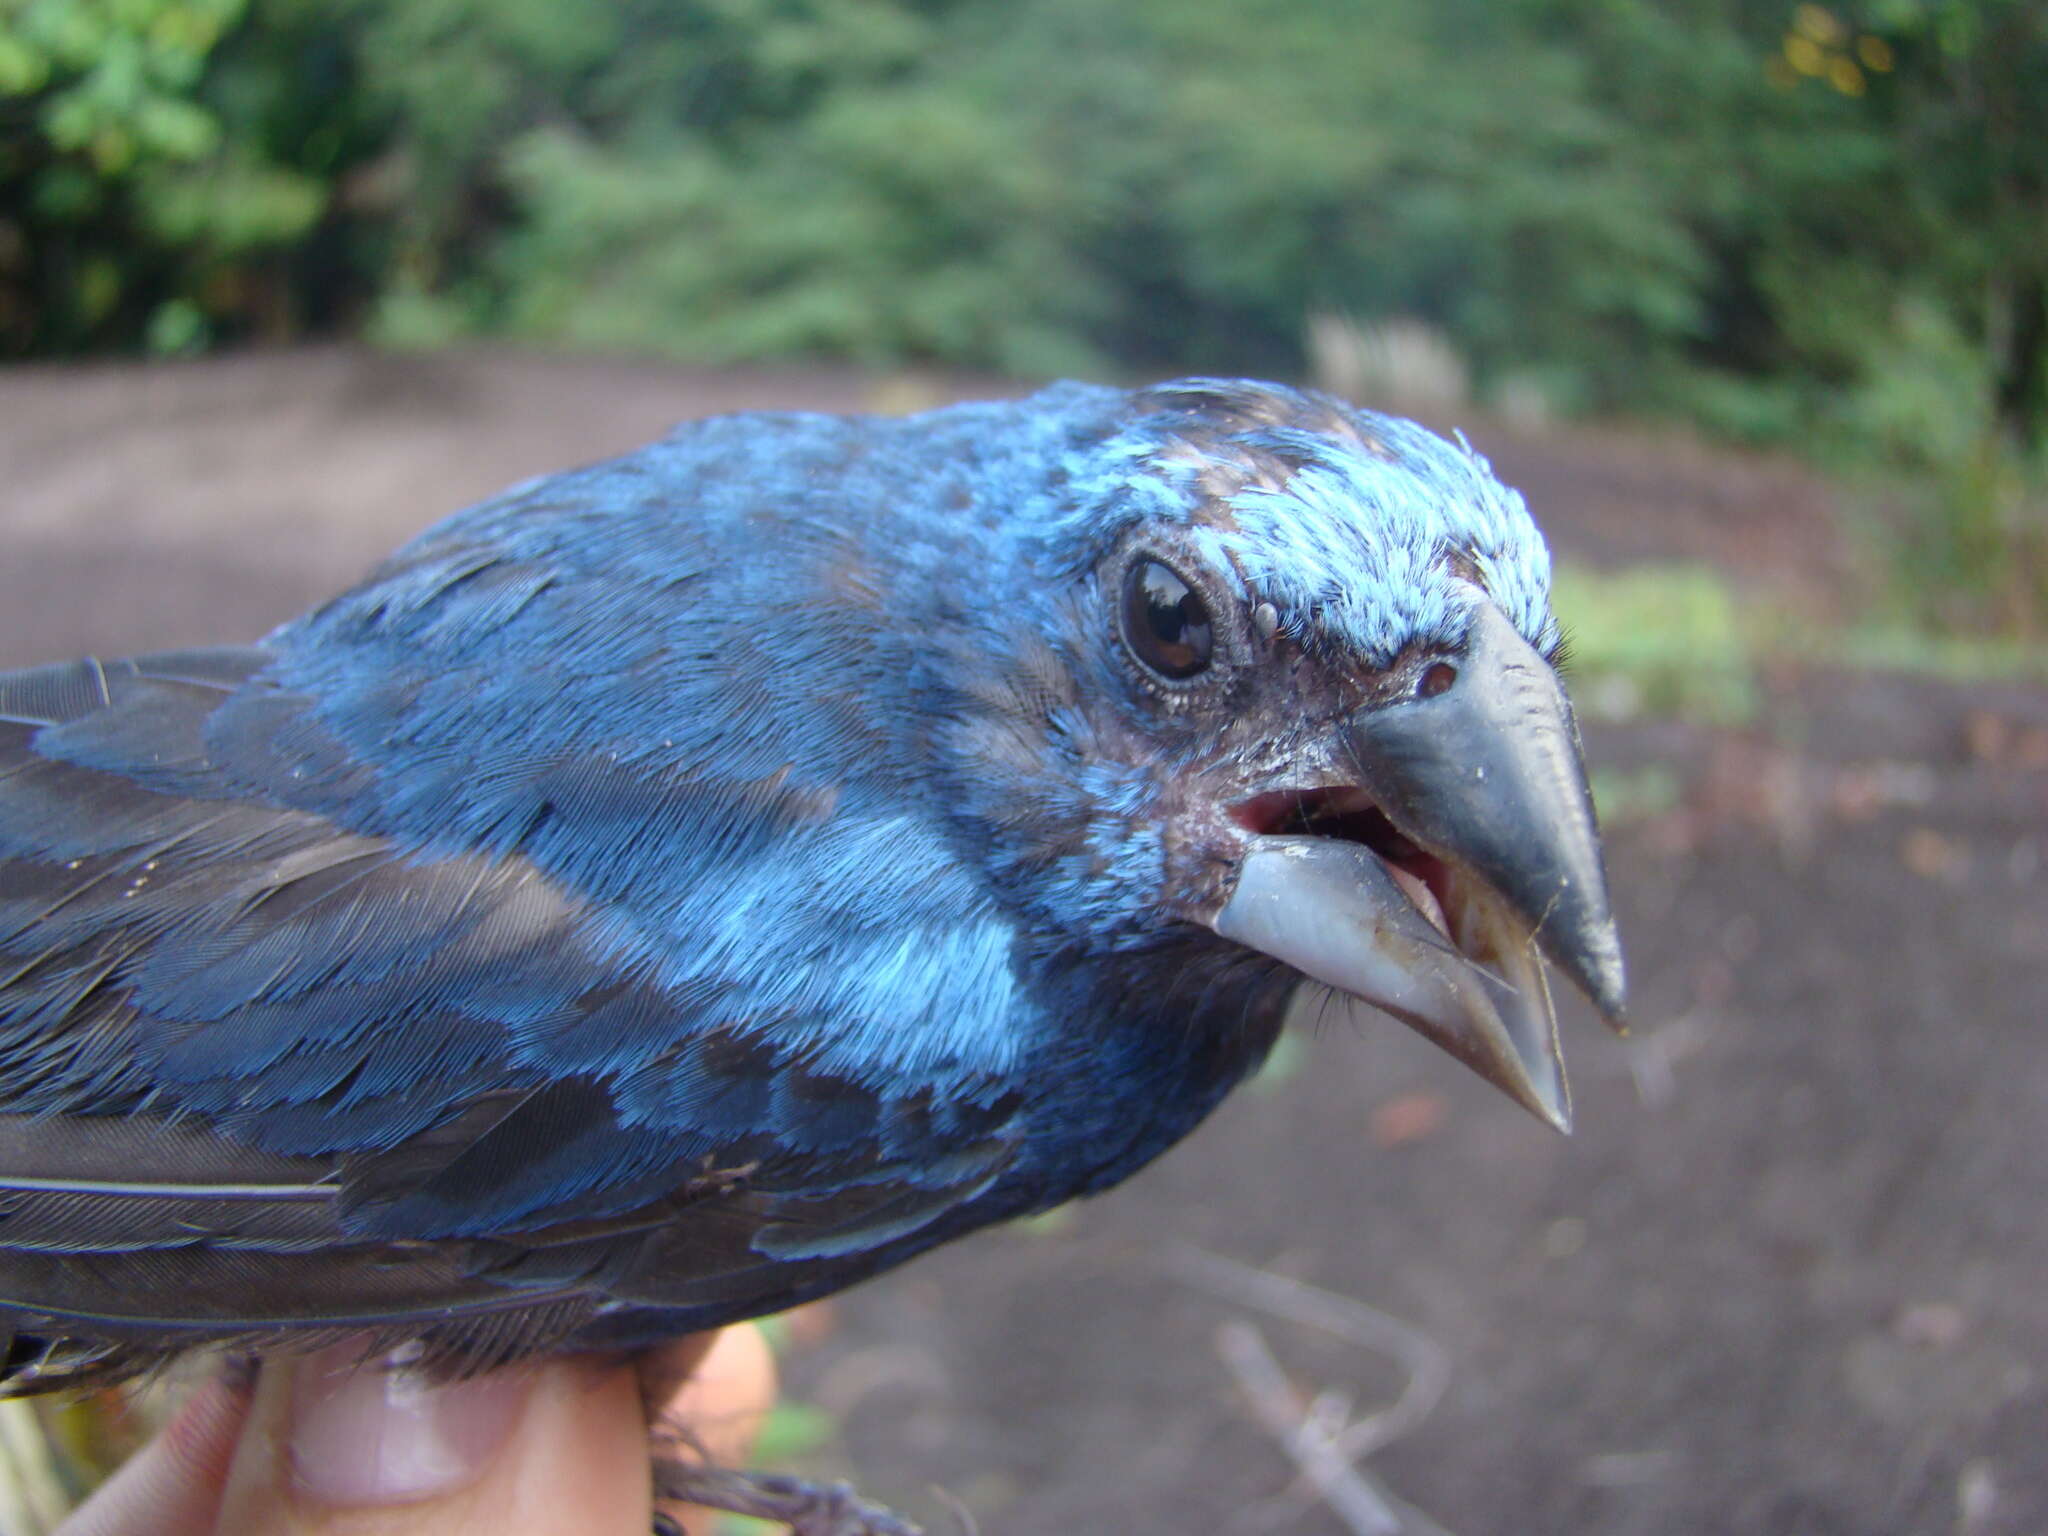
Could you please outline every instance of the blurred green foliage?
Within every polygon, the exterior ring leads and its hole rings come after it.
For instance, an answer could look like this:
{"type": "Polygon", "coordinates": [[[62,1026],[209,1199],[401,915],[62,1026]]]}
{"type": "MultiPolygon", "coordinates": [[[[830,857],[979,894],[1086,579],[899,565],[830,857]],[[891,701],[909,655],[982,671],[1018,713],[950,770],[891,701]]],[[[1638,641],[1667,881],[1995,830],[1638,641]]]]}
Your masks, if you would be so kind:
{"type": "Polygon", "coordinates": [[[253,289],[266,255],[304,236],[320,215],[327,193],[319,181],[269,159],[213,97],[209,66],[223,36],[246,22],[247,0],[0,0],[0,352],[66,352],[140,342],[170,352],[203,345],[214,310],[253,321],[262,302],[253,289]]]}
{"type": "Polygon", "coordinates": [[[1557,571],[1552,595],[1566,638],[1566,666],[1579,709],[1591,718],[1619,720],[1666,716],[1727,725],[1745,724],[1756,714],[1757,696],[1753,671],[1754,625],[1723,576],[1697,565],[1642,565],[1607,572],[1571,565],[1557,571]]]}
{"type": "Polygon", "coordinates": [[[1625,770],[1597,764],[1589,769],[1589,785],[1601,829],[1606,832],[1658,819],[1680,809],[1685,797],[1685,783],[1674,767],[1660,763],[1625,770]]]}
{"type": "Polygon", "coordinates": [[[0,0],[0,352],[43,355],[349,330],[408,345],[482,334],[631,348],[713,363],[795,356],[944,363],[1033,374],[1174,369],[1299,372],[1311,314],[1423,325],[1451,340],[1483,394],[1560,409],[1625,407],[1683,414],[1725,434],[1819,446],[1927,486],[1893,535],[1901,567],[2010,621],[2048,610],[2048,553],[2026,531],[2048,515],[2048,14],[2033,0],[1280,0],[485,0],[0,0]]]}

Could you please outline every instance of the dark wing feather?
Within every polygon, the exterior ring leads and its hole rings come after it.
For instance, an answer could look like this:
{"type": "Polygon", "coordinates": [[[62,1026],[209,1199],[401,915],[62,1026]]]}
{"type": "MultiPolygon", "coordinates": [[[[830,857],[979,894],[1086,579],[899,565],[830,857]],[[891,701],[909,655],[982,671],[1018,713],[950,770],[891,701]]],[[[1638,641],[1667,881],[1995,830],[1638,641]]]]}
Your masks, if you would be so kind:
{"type": "MultiPolygon", "coordinates": [[[[984,1190],[1013,1153],[1012,1104],[981,1094],[979,1122],[933,1126],[930,1106],[812,1069],[722,1016],[720,988],[663,989],[599,937],[607,914],[520,856],[409,848],[250,787],[285,776],[264,745],[289,733],[296,765],[319,738],[303,702],[265,687],[263,649],[179,653],[0,675],[0,1304],[24,1332],[123,1337],[142,1353],[196,1340],[428,1327],[451,1349],[485,1355],[545,1344],[613,1298],[730,1317],[775,1300],[820,1272],[855,1271],[984,1190]],[[636,1119],[620,1103],[653,1078],[666,1118],[636,1119]]],[[[320,792],[369,770],[330,742],[320,792]]]]}
{"type": "Polygon", "coordinates": [[[334,1209],[338,1188],[331,1165],[321,1160],[285,1158],[231,1145],[189,1123],[168,1124],[154,1117],[0,1117],[0,1247],[64,1252],[115,1251],[189,1244],[197,1233],[242,1247],[287,1251],[333,1243],[337,1234],[334,1209]]]}

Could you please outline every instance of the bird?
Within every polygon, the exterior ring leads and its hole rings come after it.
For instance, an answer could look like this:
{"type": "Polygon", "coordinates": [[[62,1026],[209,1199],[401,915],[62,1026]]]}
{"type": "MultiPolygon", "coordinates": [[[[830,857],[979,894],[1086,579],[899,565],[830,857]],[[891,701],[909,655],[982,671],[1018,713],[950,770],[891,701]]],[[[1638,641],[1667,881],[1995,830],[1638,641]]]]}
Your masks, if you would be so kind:
{"type": "Polygon", "coordinates": [[[522,484],[429,528],[352,588],[259,641],[0,673],[0,1391],[22,1393],[118,1381],[201,1346],[259,1353],[355,1335],[460,1372],[546,1351],[630,1351],[823,1297],[966,1233],[1111,1188],[1176,1144],[1260,1066],[1297,1001],[1405,1022],[1552,1126],[1570,1125],[1547,963],[1621,1025],[1624,971],[1578,734],[1560,678],[1547,549],[1525,503],[1464,440],[1287,385],[1197,377],[1132,390],[1077,383],[897,417],[754,412],[696,421],[625,457],[522,484]]]}

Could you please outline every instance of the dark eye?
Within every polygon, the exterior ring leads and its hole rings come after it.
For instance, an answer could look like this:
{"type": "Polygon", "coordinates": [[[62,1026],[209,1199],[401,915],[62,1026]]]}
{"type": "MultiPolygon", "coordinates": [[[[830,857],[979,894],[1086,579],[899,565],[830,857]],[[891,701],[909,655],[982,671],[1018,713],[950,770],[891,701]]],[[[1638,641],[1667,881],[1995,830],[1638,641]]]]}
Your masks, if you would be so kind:
{"type": "Polygon", "coordinates": [[[1174,571],[1157,560],[1143,559],[1134,563],[1126,576],[1123,609],[1124,630],[1131,649],[1143,663],[1165,678],[1184,681],[1209,667],[1215,646],[1211,618],[1204,600],[1174,571]]]}

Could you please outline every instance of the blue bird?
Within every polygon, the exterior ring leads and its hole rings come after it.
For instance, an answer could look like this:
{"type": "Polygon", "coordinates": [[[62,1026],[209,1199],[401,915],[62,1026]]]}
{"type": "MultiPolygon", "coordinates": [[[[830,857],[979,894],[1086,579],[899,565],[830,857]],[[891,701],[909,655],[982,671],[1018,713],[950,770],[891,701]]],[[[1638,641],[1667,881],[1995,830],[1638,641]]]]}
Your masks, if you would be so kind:
{"type": "Polygon", "coordinates": [[[428,530],[353,589],[255,644],[0,674],[0,1383],[13,1392],[113,1379],[199,1344],[261,1350],[353,1330],[470,1368],[538,1350],[632,1348],[818,1298],[968,1231],[1111,1187],[1179,1141],[1263,1060],[1296,993],[1393,1014],[1557,1126],[1569,1118],[1544,959],[1619,1022],[1623,972],[1574,725],[1556,676],[1547,551],[1521,500],[1472,452],[1409,423],[1273,384],[1193,379],[1134,392],[1077,385],[900,419],[754,414],[697,422],[626,458],[522,485],[428,530]]]}

